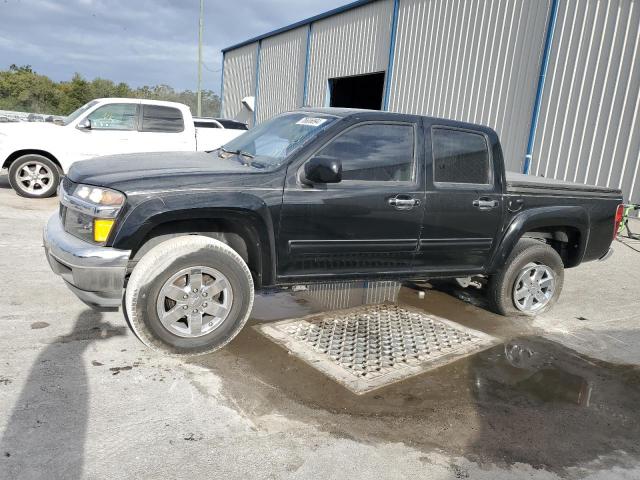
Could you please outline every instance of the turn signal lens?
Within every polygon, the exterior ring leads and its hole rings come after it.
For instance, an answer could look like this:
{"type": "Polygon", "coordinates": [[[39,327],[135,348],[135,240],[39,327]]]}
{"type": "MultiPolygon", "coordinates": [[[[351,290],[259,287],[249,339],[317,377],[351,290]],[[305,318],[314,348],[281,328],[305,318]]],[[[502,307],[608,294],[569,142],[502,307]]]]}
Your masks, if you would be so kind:
{"type": "Polygon", "coordinates": [[[615,216],[615,220],[613,236],[614,238],[615,239],[619,232],[620,226],[624,218],[624,214],[625,206],[624,204],[620,204],[617,208],[615,216]]]}
{"type": "Polygon", "coordinates": [[[114,219],[94,219],[94,241],[98,243],[106,242],[115,221],[114,219]]]}

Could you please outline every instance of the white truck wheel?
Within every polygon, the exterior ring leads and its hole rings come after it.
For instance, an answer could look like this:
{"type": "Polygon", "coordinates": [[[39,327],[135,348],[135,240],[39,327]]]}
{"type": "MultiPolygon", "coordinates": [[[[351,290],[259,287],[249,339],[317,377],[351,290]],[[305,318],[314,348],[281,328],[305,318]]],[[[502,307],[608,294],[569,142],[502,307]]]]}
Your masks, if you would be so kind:
{"type": "Polygon", "coordinates": [[[9,168],[9,180],[11,187],[15,190],[18,195],[29,198],[45,198],[54,195],[60,180],[61,173],[57,165],[47,157],[36,154],[28,154],[20,157],[13,161],[9,168]]]}

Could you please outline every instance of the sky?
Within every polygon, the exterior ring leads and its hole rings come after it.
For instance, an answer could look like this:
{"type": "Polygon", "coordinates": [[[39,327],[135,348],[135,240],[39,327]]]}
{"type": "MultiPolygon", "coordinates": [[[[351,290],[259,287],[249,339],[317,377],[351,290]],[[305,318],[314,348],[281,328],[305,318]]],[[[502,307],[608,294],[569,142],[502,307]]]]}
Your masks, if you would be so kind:
{"type": "MultiPolygon", "coordinates": [[[[69,80],[76,71],[89,79],[100,77],[119,82],[123,81],[134,87],[145,85],[167,84],[178,90],[190,89],[195,91],[197,84],[197,53],[199,0],[0,0],[0,69],[7,69],[10,64],[29,65],[37,72],[48,76],[57,81],[69,80]]],[[[205,0],[203,47],[203,89],[220,91],[221,49],[261,34],[345,4],[351,0],[205,0]]]]}

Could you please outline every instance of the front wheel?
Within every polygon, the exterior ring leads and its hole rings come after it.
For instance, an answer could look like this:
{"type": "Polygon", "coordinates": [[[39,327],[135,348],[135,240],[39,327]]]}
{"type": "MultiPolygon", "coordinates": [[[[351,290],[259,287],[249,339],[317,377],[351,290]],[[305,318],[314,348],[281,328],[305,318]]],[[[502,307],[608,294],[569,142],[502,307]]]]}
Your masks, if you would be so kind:
{"type": "Polygon", "coordinates": [[[252,278],[248,267],[238,253],[222,242],[208,237],[193,235],[170,239],[154,247],[142,257],[132,272],[127,285],[124,304],[129,323],[136,336],[147,346],[168,354],[187,356],[206,354],[222,348],[238,334],[248,319],[253,305],[254,291],[252,278]]]}
{"type": "Polygon", "coordinates": [[[18,158],[14,161],[9,168],[9,182],[18,195],[29,198],[44,198],[49,197],[55,194],[61,175],[57,165],[48,158],[41,155],[33,154],[28,154],[18,158]]]}
{"type": "Polygon", "coordinates": [[[562,290],[564,275],[564,266],[561,258],[551,246],[537,240],[525,238],[519,241],[509,257],[502,271],[490,277],[488,288],[488,299],[493,310],[502,315],[536,316],[546,311],[556,303],[562,290]]]}

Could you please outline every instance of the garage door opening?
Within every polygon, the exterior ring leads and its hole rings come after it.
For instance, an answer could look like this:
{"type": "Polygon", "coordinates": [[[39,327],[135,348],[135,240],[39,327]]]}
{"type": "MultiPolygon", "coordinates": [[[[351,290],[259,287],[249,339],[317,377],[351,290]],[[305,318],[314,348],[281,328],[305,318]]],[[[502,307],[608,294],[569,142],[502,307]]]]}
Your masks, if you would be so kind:
{"type": "Polygon", "coordinates": [[[329,79],[330,99],[330,107],[356,108],[381,110],[382,106],[385,72],[376,72],[376,73],[347,77],[335,78],[329,79]]]}

